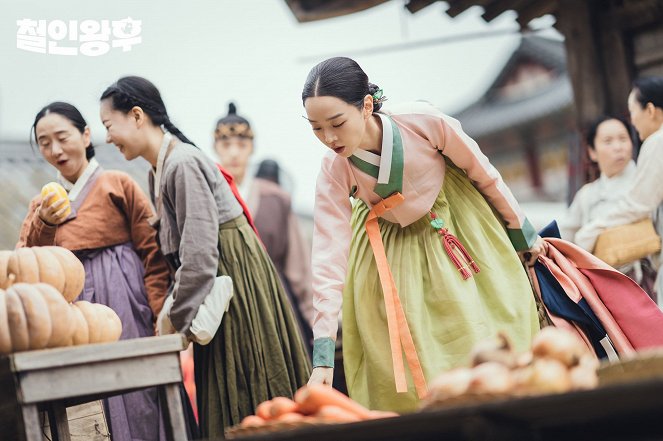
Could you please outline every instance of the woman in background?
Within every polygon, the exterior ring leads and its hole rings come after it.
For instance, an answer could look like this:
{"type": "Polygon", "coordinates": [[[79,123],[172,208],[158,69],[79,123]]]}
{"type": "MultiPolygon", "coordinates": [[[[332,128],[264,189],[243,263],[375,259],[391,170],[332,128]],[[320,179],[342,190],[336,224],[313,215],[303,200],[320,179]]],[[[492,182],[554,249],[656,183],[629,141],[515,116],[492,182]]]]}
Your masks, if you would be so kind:
{"type": "MultiPolygon", "coordinates": [[[[615,203],[629,191],[636,175],[636,165],[632,158],[633,150],[629,124],[620,118],[611,116],[601,116],[589,126],[586,139],[590,159],[597,164],[600,174],[599,178],[594,181],[584,185],[576,194],[565,216],[560,222],[560,230],[563,239],[575,242],[576,233],[585,225],[609,213],[613,208],[615,203]]],[[[635,280],[655,301],[654,284],[656,277],[656,271],[650,259],[646,258],[617,269],[635,280]]]]}
{"type": "MultiPolygon", "coordinates": [[[[643,77],[635,80],[628,98],[628,105],[631,121],[643,143],[639,153],[635,175],[628,190],[614,203],[611,210],[598,218],[583,226],[575,235],[575,242],[588,251],[592,251],[601,232],[608,228],[625,225],[653,217],[658,236],[663,235],[663,157],[663,77],[643,77]]],[[[663,281],[661,277],[661,268],[659,267],[655,290],[659,307],[663,306],[663,281]]]]}

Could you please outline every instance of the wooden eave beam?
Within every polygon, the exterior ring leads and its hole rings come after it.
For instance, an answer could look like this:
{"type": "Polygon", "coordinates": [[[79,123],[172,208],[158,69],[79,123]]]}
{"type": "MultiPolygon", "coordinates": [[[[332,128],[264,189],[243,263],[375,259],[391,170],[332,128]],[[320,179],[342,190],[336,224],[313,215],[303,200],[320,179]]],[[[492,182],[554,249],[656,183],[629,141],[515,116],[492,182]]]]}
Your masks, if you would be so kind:
{"type": "Polygon", "coordinates": [[[508,10],[517,10],[531,1],[532,0],[502,0],[500,1],[494,1],[484,7],[484,12],[482,16],[487,23],[491,21],[503,13],[508,10]]]}
{"type": "Polygon", "coordinates": [[[491,3],[496,2],[495,0],[448,0],[449,7],[446,12],[452,18],[457,16],[469,8],[476,5],[485,7],[487,5],[491,3]]]}
{"type": "Polygon", "coordinates": [[[405,7],[410,13],[414,14],[436,2],[440,0],[409,0],[409,1],[405,6],[405,7]]]}
{"type": "Polygon", "coordinates": [[[530,21],[536,18],[549,14],[554,14],[558,9],[559,5],[557,1],[545,0],[539,0],[537,1],[531,1],[517,10],[518,15],[517,20],[522,29],[526,28],[530,21]]]}

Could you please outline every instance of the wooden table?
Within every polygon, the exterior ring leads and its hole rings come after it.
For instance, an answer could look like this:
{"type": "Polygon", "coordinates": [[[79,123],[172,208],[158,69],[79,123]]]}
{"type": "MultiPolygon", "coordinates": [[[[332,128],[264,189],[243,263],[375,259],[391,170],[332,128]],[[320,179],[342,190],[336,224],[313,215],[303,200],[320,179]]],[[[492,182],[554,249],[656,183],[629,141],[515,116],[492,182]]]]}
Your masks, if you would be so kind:
{"type": "Polygon", "coordinates": [[[125,340],[119,342],[24,352],[0,357],[0,439],[30,441],[42,441],[42,434],[38,411],[47,411],[51,417],[50,422],[54,441],[70,441],[66,411],[67,407],[150,387],[157,387],[164,412],[167,435],[170,440],[187,440],[179,388],[182,377],[179,358],[179,352],[187,347],[187,342],[181,334],[125,340]]]}
{"type": "Polygon", "coordinates": [[[362,441],[366,440],[377,441],[500,440],[566,441],[611,440],[663,440],[663,377],[644,381],[601,387],[594,390],[525,398],[495,401],[481,404],[460,406],[406,415],[400,417],[349,424],[310,427],[277,433],[248,436],[236,439],[243,441],[362,441]]]}

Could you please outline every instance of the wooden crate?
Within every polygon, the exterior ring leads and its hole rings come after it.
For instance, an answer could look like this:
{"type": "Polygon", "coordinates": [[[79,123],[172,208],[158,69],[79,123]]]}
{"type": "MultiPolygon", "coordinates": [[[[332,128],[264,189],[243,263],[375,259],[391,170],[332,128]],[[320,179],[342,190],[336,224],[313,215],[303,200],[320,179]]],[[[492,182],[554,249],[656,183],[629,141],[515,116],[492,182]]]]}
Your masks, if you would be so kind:
{"type": "MultiPolygon", "coordinates": [[[[111,439],[109,430],[104,411],[103,402],[99,400],[66,408],[69,427],[69,432],[72,440],[107,441],[111,439]]],[[[41,416],[43,423],[42,429],[43,437],[43,441],[49,441],[53,439],[50,430],[49,420],[46,412],[42,412],[41,416]]]]}
{"type": "Polygon", "coordinates": [[[86,427],[91,424],[95,434],[101,436],[108,434],[107,423],[105,432],[99,421],[94,422],[100,412],[91,412],[84,416],[89,418],[93,414],[91,423],[69,409],[82,404],[151,387],[157,387],[162,407],[167,436],[175,440],[186,440],[186,430],[179,389],[182,379],[179,354],[188,344],[183,335],[167,335],[95,344],[21,352],[0,357],[0,441],[43,441],[44,418],[40,418],[40,411],[50,411],[53,432],[57,432],[60,441],[98,439],[87,436],[81,438],[75,430],[69,430],[69,421],[74,420],[86,427]]]}

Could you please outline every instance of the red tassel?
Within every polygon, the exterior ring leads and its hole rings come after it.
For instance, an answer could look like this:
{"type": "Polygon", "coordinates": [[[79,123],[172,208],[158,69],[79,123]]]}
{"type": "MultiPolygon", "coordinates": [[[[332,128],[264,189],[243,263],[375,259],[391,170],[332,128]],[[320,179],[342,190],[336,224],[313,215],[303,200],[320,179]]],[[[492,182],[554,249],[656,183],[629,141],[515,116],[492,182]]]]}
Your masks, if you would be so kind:
{"type": "Polygon", "coordinates": [[[480,269],[478,265],[471,257],[459,240],[446,229],[440,229],[439,234],[443,236],[443,241],[445,249],[450,258],[459,271],[464,280],[466,280],[472,277],[472,273],[468,270],[468,265],[475,273],[479,273],[480,269]],[[458,258],[459,253],[462,260],[458,258]]]}
{"type": "Polygon", "coordinates": [[[432,220],[431,225],[436,229],[442,240],[446,251],[452,261],[459,271],[464,280],[472,277],[472,273],[468,269],[468,265],[475,273],[479,273],[480,269],[478,265],[471,257],[467,251],[457,238],[449,232],[446,228],[442,228],[444,224],[443,222],[436,222],[437,215],[430,210],[429,214],[432,220]]]}

